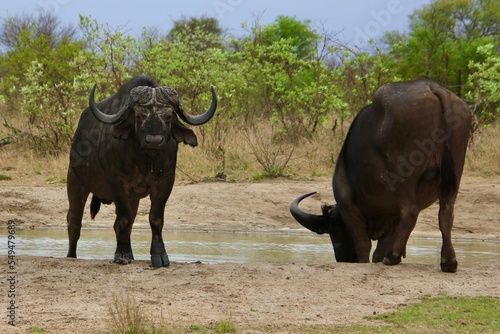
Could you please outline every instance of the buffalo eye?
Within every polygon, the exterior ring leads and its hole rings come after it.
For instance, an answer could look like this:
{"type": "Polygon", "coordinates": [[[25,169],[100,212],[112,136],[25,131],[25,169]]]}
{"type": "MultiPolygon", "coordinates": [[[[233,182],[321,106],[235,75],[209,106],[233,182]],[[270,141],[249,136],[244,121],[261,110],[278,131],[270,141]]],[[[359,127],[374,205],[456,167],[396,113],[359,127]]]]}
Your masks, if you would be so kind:
{"type": "Polygon", "coordinates": [[[140,112],[136,112],[136,121],[139,123],[143,123],[146,119],[148,115],[147,114],[147,113],[140,112]]]}
{"type": "Polygon", "coordinates": [[[172,121],[173,115],[173,109],[170,107],[165,107],[167,106],[160,108],[157,110],[157,114],[165,123],[169,123],[172,121]]]}
{"type": "Polygon", "coordinates": [[[172,120],[173,116],[171,114],[167,114],[169,115],[164,116],[164,119],[166,123],[170,123],[172,120]]]}

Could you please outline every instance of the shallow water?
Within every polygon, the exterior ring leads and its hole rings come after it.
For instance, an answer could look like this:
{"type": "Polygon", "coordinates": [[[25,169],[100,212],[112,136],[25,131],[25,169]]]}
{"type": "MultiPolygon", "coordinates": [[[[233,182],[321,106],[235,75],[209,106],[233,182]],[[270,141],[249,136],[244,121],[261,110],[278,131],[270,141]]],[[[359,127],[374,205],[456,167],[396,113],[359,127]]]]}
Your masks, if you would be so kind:
{"type": "MultiPolygon", "coordinates": [[[[312,263],[331,263],[335,261],[331,243],[328,236],[310,235],[297,235],[249,233],[198,232],[178,231],[164,231],[163,236],[170,260],[176,262],[192,262],[199,261],[206,263],[236,262],[240,263],[249,262],[312,263]]],[[[15,247],[16,255],[27,255],[61,257],[66,257],[68,245],[67,232],[64,228],[24,229],[17,228],[16,232],[15,247]]],[[[116,247],[114,231],[110,229],[82,229],[77,251],[78,257],[84,259],[112,259],[116,247]]],[[[500,242],[466,241],[455,240],[454,245],[459,263],[500,262],[500,242]]],[[[441,239],[428,239],[410,238],[407,248],[407,257],[402,261],[408,263],[439,263],[440,255],[441,239]]],[[[135,259],[149,260],[151,231],[143,229],[135,229],[132,233],[132,247],[135,259]]],[[[6,241],[7,229],[0,229],[0,237],[4,242],[3,253],[7,253],[6,241]]]]}

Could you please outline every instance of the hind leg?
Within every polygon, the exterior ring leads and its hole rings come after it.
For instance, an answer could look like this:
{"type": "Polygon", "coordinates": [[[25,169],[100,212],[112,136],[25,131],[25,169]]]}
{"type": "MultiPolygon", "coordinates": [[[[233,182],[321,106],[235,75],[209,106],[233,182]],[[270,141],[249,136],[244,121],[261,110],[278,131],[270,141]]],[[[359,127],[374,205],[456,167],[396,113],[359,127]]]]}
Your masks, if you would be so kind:
{"type": "Polygon", "coordinates": [[[69,246],[67,257],[71,257],[76,258],[77,243],[79,239],[81,230],[83,213],[85,205],[89,192],[84,186],[74,172],[71,167],[68,172],[67,183],[67,191],[69,203],[69,209],[67,215],[69,246]]]}
{"type": "Polygon", "coordinates": [[[452,244],[451,237],[451,230],[453,225],[454,217],[454,209],[455,195],[443,198],[440,198],[439,205],[440,205],[439,212],[439,226],[442,236],[441,263],[440,265],[443,272],[449,272],[453,273],[457,271],[458,264],[456,258],[455,252],[452,244]]]}

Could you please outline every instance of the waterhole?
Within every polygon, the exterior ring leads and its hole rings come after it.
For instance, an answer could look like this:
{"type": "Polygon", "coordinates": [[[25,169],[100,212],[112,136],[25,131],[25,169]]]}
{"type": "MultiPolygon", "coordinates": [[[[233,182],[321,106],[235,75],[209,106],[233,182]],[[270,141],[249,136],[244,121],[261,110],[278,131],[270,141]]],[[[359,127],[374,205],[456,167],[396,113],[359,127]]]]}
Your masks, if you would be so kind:
{"type": "MultiPolygon", "coordinates": [[[[212,263],[235,262],[239,263],[252,262],[308,263],[325,264],[335,262],[332,246],[328,236],[277,234],[174,231],[163,231],[163,237],[170,260],[176,262],[193,262],[212,263]]],[[[16,229],[16,255],[26,255],[60,257],[65,257],[68,249],[67,230],[62,228],[16,229]]],[[[113,229],[82,229],[77,251],[78,258],[87,259],[112,259],[116,245],[115,237],[113,229]]],[[[500,243],[477,240],[470,241],[454,240],[454,245],[459,263],[500,262],[500,243]]],[[[411,237],[407,246],[407,255],[403,262],[408,263],[439,263],[440,257],[441,239],[424,239],[411,237]]],[[[151,237],[151,231],[144,229],[135,229],[132,233],[132,248],[136,260],[150,260],[149,252],[151,237]]],[[[4,240],[7,235],[7,229],[0,229],[0,235],[4,240]]]]}

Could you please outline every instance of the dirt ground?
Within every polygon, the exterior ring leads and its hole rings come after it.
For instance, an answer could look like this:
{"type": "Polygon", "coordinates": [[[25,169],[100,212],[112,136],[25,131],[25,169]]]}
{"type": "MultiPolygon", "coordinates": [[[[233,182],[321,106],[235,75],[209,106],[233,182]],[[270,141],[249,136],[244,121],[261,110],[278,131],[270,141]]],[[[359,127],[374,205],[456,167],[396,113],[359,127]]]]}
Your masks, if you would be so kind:
{"type": "MultiPolygon", "coordinates": [[[[385,266],[381,264],[343,264],[334,262],[332,250],[332,263],[327,265],[313,264],[230,263],[216,264],[190,263],[172,263],[169,268],[152,269],[147,261],[134,261],[130,266],[115,265],[109,260],[84,260],[55,257],[17,256],[16,261],[16,327],[7,326],[8,288],[7,260],[3,260],[0,286],[2,317],[0,332],[24,332],[32,327],[42,327],[49,333],[92,333],[109,331],[109,309],[114,298],[130,298],[150,317],[181,325],[208,325],[224,319],[236,325],[241,333],[271,332],[276,333],[299,333],[305,326],[368,323],[364,316],[392,311],[417,300],[424,295],[500,296],[500,263],[460,264],[456,274],[441,273],[438,258],[434,263],[411,264],[405,263],[395,266],[385,266]]],[[[298,225],[289,215],[288,206],[297,195],[316,190],[319,194],[303,202],[302,208],[318,213],[321,202],[333,203],[329,178],[322,178],[312,181],[275,180],[250,183],[232,183],[222,182],[176,185],[166,208],[166,228],[170,230],[192,230],[270,233],[310,233],[298,225]]],[[[10,181],[0,183],[0,221],[3,228],[11,218],[16,221],[16,228],[64,227],[67,204],[65,186],[46,185],[42,186],[17,184],[10,181]]],[[[454,238],[500,242],[500,178],[485,178],[464,176],[455,209],[454,238]]],[[[412,236],[440,237],[437,221],[437,205],[422,212],[412,236]]],[[[87,210],[84,217],[84,227],[112,227],[115,209],[111,206],[102,207],[96,221],[91,221],[87,210]]],[[[148,201],[143,199],[134,228],[147,228],[148,201]]],[[[7,249],[5,238],[2,248],[7,249]]]]}

